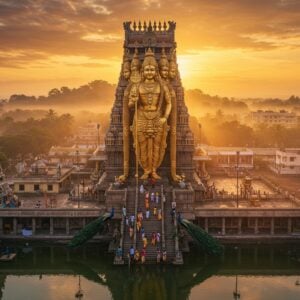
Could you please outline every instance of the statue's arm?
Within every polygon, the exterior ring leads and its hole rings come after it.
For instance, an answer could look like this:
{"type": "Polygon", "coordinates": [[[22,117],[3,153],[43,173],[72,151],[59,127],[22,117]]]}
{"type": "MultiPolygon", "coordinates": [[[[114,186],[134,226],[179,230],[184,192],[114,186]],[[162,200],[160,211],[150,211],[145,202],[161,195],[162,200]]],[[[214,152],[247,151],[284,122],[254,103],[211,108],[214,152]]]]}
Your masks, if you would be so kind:
{"type": "Polygon", "coordinates": [[[135,107],[134,106],[136,101],[137,103],[138,99],[138,86],[135,84],[133,84],[130,89],[129,94],[129,100],[128,104],[129,108],[135,107]]]}
{"type": "Polygon", "coordinates": [[[165,85],[163,86],[164,92],[164,96],[166,105],[165,108],[164,118],[168,119],[169,116],[172,108],[172,104],[171,95],[169,88],[165,85]]]}

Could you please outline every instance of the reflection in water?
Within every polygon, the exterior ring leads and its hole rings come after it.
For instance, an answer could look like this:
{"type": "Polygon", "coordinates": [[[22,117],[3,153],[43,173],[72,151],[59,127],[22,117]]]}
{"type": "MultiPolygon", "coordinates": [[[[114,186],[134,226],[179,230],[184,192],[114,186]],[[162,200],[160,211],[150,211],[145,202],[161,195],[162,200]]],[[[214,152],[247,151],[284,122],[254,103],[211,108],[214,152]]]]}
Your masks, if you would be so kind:
{"type": "Polygon", "coordinates": [[[154,265],[134,266],[130,271],[127,266],[112,266],[113,257],[106,253],[107,247],[90,246],[72,251],[63,247],[55,246],[50,247],[37,245],[32,247],[32,251],[24,253],[20,246],[16,261],[0,265],[0,275],[1,299],[90,299],[109,299],[136,300],[145,299],[157,300],[213,299],[239,299],[239,293],[242,299],[299,299],[300,286],[294,285],[300,274],[299,262],[289,256],[291,252],[296,259],[298,249],[292,249],[288,247],[245,246],[241,247],[226,247],[224,255],[220,258],[212,258],[194,250],[184,257],[185,262],[184,266],[154,265]]]}

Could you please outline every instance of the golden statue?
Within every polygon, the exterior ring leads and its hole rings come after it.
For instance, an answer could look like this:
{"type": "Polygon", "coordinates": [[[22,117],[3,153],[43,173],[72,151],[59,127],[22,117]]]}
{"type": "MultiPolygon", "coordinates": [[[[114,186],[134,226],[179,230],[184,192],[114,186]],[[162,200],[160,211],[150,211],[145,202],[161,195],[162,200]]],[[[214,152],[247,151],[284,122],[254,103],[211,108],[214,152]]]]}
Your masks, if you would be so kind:
{"type": "Polygon", "coordinates": [[[131,64],[128,56],[128,52],[127,51],[124,55],[122,69],[122,75],[125,80],[129,80],[131,73],[131,64]]]}
{"type": "Polygon", "coordinates": [[[131,71],[130,82],[133,83],[139,83],[141,79],[140,70],[140,63],[138,55],[138,51],[136,47],[135,50],[131,63],[131,71]]]}
{"type": "Polygon", "coordinates": [[[146,179],[150,176],[155,179],[159,179],[161,178],[157,173],[157,169],[162,162],[167,144],[166,139],[168,131],[168,126],[167,121],[172,108],[171,97],[168,87],[159,80],[158,66],[154,55],[150,48],[146,53],[142,66],[141,75],[141,82],[133,85],[130,89],[128,107],[135,107],[135,111],[133,124],[131,128],[134,139],[134,146],[137,159],[144,172],[140,179],[146,179]]]}
{"type": "Polygon", "coordinates": [[[183,178],[176,174],[176,137],[177,115],[177,108],[176,95],[174,90],[172,86],[169,81],[169,76],[172,80],[176,77],[177,73],[177,68],[175,52],[172,53],[171,61],[169,62],[165,53],[165,49],[163,47],[161,57],[159,61],[159,65],[160,75],[163,83],[168,87],[171,97],[172,108],[170,118],[170,149],[171,171],[171,176],[174,181],[179,181],[183,178]]]}
{"type": "Polygon", "coordinates": [[[139,83],[141,78],[140,73],[140,61],[139,61],[137,49],[136,48],[131,63],[128,56],[128,52],[126,52],[124,56],[123,63],[122,72],[123,78],[129,82],[124,92],[123,101],[123,108],[122,112],[123,124],[123,151],[124,169],[124,173],[120,176],[118,178],[119,181],[125,181],[129,174],[129,157],[130,149],[129,145],[130,119],[130,115],[128,103],[129,101],[129,95],[130,91],[135,84],[139,83]]]}

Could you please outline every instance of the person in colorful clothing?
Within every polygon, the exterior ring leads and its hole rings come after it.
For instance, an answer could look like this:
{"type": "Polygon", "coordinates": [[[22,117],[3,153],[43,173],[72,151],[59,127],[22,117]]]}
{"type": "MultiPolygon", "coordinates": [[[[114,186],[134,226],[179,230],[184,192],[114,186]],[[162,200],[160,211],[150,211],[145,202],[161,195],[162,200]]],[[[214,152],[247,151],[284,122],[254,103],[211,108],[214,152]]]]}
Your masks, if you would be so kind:
{"type": "Polygon", "coordinates": [[[156,243],[156,234],[154,231],[152,234],[151,243],[154,247],[156,243]]]}
{"type": "Polygon", "coordinates": [[[161,261],[161,251],[159,247],[157,249],[157,263],[160,263],[161,261]]]}
{"type": "Polygon", "coordinates": [[[159,203],[160,197],[158,192],[156,192],[155,198],[157,205],[159,203]]]}
{"type": "Polygon", "coordinates": [[[162,219],[162,213],[161,209],[158,209],[158,213],[157,218],[159,221],[162,219]]]}
{"type": "Polygon", "coordinates": [[[141,260],[142,264],[145,263],[146,257],[146,248],[144,247],[141,252],[141,260]]]}
{"type": "Polygon", "coordinates": [[[146,235],[144,235],[143,242],[143,248],[146,248],[148,243],[148,241],[146,235]]]}
{"type": "Polygon", "coordinates": [[[164,248],[162,255],[163,262],[166,262],[167,260],[167,252],[164,248]]]}
{"type": "Polygon", "coordinates": [[[138,250],[136,248],[134,256],[134,261],[137,263],[138,262],[140,258],[140,254],[138,250]]]}
{"type": "Polygon", "coordinates": [[[156,234],[156,242],[159,243],[160,243],[161,234],[158,232],[156,234]]]}

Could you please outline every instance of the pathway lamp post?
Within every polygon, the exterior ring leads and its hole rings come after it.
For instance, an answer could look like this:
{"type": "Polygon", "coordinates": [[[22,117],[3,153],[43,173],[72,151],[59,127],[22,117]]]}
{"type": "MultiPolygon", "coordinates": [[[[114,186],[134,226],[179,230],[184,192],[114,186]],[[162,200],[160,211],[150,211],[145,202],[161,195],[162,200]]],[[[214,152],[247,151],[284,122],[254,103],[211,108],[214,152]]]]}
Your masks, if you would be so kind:
{"type": "Polygon", "coordinates": [[[233,293],[233,299],[238,300],[236,299],[240,299],[240,292],[238,290],[238,275],[236,275],[235,278],[235,289],[233,293]]]}
{"type": "Polygon", "coordinates": [[[77,195],[78,199],[77,197],[78,202],[77,205],[78,203],[78,208],[80,208],[80,189],[79,174],[79,150],[76,150],[76,156],[77,172],[77,195]]]}
{"type": "Polygon", "coordinates": [[[199,145],[201,145],[202,135],[202,127],[201,123],[198,123],[199,135],[199,145]]]}
{"type": "Polygon", "coordinates": [[[99,133],[100,127],[101,126],[98,122],[97,127],[97,146],[99,146],[100,142],[100,137],[99,133]]]}
{"type": "Polygon", "coordinates": [[[236,188],[236,203],[238,209],[239,207],[239,163],[240,151],[237,151],[236,154],[236,181],[237,179],[236,188]]]}

